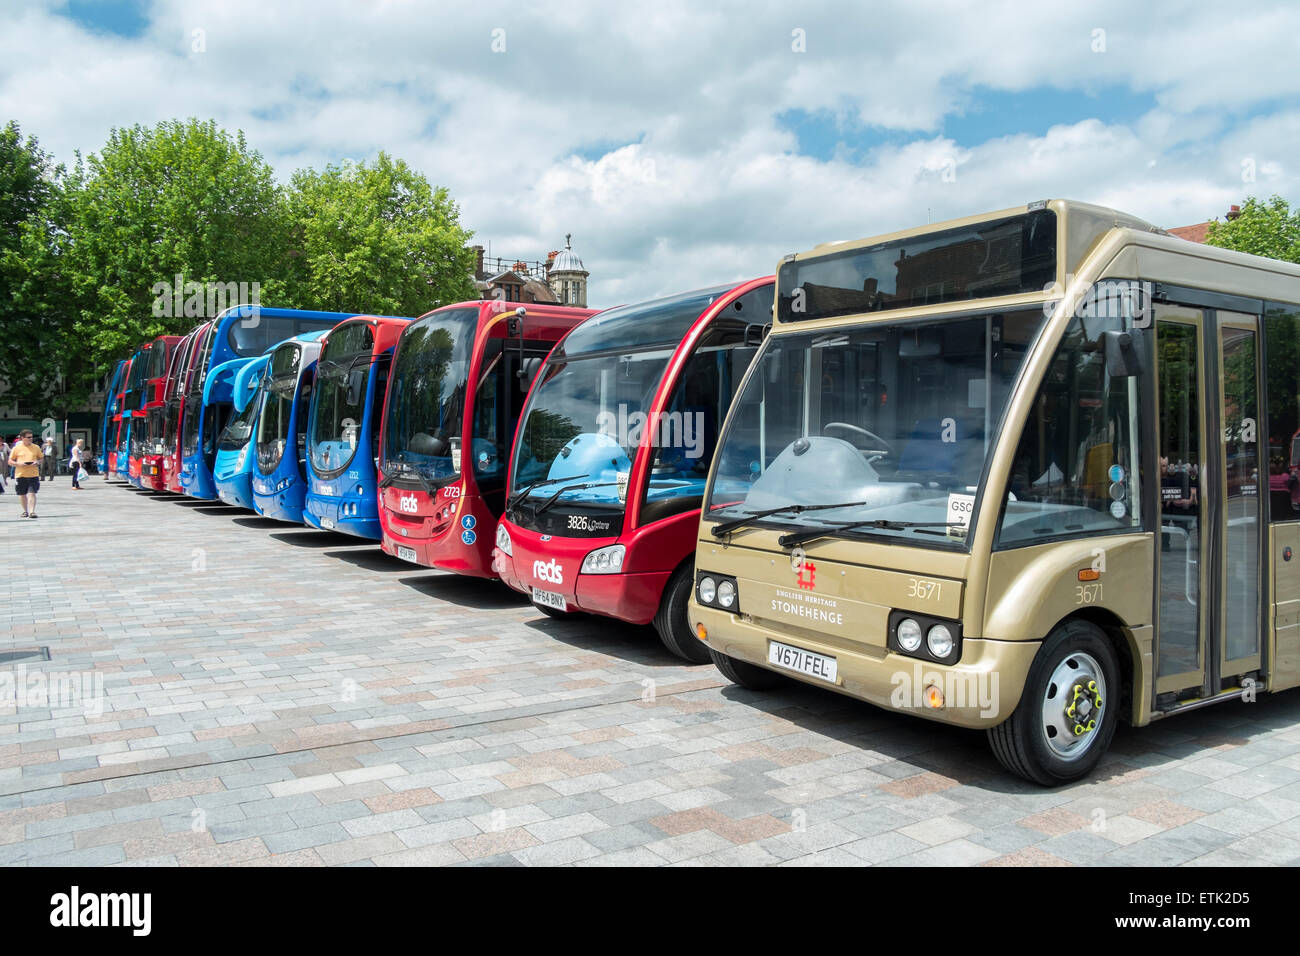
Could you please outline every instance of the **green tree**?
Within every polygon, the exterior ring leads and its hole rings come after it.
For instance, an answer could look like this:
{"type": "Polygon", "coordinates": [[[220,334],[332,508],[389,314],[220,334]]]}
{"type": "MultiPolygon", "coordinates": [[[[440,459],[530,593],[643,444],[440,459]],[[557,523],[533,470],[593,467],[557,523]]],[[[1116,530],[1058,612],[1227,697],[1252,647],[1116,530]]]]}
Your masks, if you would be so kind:
{"type": "Polygon", "coordinates": [[[68,241],[63,252],[78,310],[77,331],[100,372],[141,343],[159,334],[181,334],[232,301],[241,285],[252,291],[256,282],[259,302],[272,306],[284,295],[290,249],[284,196],[270,166],[247,143],[241,131],[233,135],[210,121],[165,121],[152,128],[114,129],[101,153],[78,158],[67,184],[68,241]],[[218,297],[160,295],[161,288],[173,289],[179,276],[183,294],[187,282],[222,285],[218,297]]]}
{"type": "Polygon", "coordinates": [[[41,150],[35,137],[24,138],[17,123],[10,121],[0,132],[0,379],[5,389],[3,402],[45,409],[50,394],[56,394],[71,337],[71,312],[59,294],[61,278],[53,253],[63,229],[59,217],[63,168],[54,166],[48,154],[41,150]]]}
{"type": "Polygon", "coordinates": [[[1275,195],[1265,202],[1251,196],[1245,200],[1237,217],[1221,222],[1217,221],[1210,223],[1206,240],[1206,244],[1291,262],[1300,262],[1300,211],[1293,212],[1284,198],[1275,195]]]}
{"type": "Polygon", "coordinates": [[[300,307],[415,316],[447,303],[477,297],[470,277],[474,266],[467,244],[472,234],[460,226],[458,209],[445,188],[433,188],[423,175],[381,151],[373,163],[330,165],[323,171],[301,170],[294,174],[288,201],[297,251],[293,295],[300,307]]]}

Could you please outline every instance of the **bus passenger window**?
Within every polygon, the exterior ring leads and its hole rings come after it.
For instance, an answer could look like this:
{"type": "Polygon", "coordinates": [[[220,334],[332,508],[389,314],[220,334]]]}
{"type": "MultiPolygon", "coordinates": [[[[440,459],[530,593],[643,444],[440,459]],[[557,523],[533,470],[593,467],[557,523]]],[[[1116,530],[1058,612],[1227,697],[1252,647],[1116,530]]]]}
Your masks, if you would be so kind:
{"type": "Polygon", "coordinates": [[[1010,474],[997,546],[1018,547],[1057,537],[1142,529],[1139,439],[1139,377],[1112,377],[1107,369],[1101,332],[1121,326],[1121,318],[1073,318],[1049,367],[1022,432],[1010,474]]]}

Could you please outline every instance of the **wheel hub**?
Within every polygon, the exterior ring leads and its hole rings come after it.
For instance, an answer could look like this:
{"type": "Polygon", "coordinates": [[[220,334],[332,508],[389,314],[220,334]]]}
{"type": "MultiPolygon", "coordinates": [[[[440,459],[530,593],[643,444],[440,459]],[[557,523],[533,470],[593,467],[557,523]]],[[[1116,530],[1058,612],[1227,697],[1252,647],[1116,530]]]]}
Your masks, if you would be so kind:
{"type": "Polygon", "coordinates": [[[1059,757],[1069,760],[1077,759],[1090,748],[1096,737],[1095,731],[1102,721],[1106,694],[1104,675],[1098,662],[1085,652],[1066,656],[1055,668],[1045,690],[1042,710],[1043,730],[1048,747],[1059,757]]]}

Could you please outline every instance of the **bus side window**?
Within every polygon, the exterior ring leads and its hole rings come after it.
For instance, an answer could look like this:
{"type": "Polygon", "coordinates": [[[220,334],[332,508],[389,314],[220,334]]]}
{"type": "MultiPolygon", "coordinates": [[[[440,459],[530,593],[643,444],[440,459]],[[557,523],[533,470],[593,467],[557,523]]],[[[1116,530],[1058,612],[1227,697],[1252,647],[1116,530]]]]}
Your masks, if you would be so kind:
{"type": "MultiPolygon", "coordinates": [[[[1141,529],[1140,389],[1145,380],[1139,377],[1112,377],[1107,369],[1100,334],[1108,328],[1119,328],[1120,319],[1075,318],[1068,328],[1041,385],[1023,429],[1011,468],[998,537],[998,548],[1026,546],[1046,539],[1141,529]]],[[[1151,333],[1133,332],[1149,339],[1151,333]]]]}
{"type": "Polygon", "coordinates": [[[1274,522],[1300,520],[1300,312],[1293,306],[1270,305],[1265,312],[1264,329],[1267,352],[1267,418],[1265,434],[1268,438],[1270,520],[1274,522]]]}
{"type": "Polygon", "coordinates": [[[369,419],[371,432],[371,450],[373,462],[377,470],[379,462],[379,444],[385,405],[390,368],[390,361],[386,358],[379,361],[376,365],[376,371],[369,419]]]}

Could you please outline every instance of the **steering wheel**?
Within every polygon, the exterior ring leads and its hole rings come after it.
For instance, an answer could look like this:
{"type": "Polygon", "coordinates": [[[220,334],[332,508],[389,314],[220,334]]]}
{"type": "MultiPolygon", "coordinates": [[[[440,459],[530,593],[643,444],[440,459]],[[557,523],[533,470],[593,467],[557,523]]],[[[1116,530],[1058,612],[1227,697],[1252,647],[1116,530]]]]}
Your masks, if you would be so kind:
{"type": "Polygon", "coordinates": [[[894,450],[890,444],[879,436],[868,430],[846,422],[833,422],[825,424],[822,428],[823,433],[836,428],[861,435],[876,443],[880,447],[864,449],[864,453],[871,453],[888,456],[894,456],[894,450]]]}

